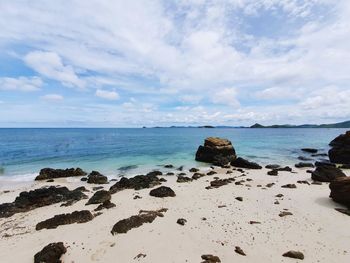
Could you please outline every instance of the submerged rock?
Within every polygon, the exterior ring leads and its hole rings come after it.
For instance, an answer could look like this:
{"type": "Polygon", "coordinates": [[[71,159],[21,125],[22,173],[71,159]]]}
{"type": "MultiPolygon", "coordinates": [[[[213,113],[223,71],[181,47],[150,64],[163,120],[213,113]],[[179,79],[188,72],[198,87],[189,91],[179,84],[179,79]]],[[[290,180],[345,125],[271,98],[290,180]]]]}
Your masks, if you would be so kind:
{"type": "Polygon", "coordinates": [[[258,164],[254,162],[249,161],[240,157],[238,157],[238,158],[232,161],[231,164],[232,166],[241,168],[256,169],[262,169],[262,167],[258,164]]]}
{"type": "Polygon", "coordinates": [[[285,253],[281,256],[286,257],[297,259],[303,260],[304,258],[304,256],[302,252],[296,251],[291,251],[293,250],[289,251],[285,253]]]}
{"type": "Polygon", "coordinates": [[[334,163],[345,164],[350,164],[350,131],[348,131],[344,134],[342,134],[337,137],[328,144],[333,148],[330,149],[328,153],[330,161],[334,163]]]}
{"type": "Polygon", "coordinates": [[[100,190],[100,191],[95,192],[93,196],[90,198],[86,204],[87,205],[94,204],[98,204],[106,202],[111,200],[111,193],[108,191],[104,190],[100,190]]]}
{"type": "Polygon", "coordinates": [[[0,204],[0,218],[9,217],[16,213],[26,212],[37,208],[61,202],[68,202],[71,204],[82,199],[86,199],[87,197],[80,189],[70,190],[66,187],[59,187],[52,186],[45,188],[41,188],[29,191],[29,192],[25,191],[20,193],[18,197],[16,197],[15,201],[11,203],[0,204]]]}
{"type": "Polygon", "coordinates": [[[340,177],[330,182],[329,186],[331,191],[330,196],[334,201],[344,205],[350,208],[350,177],[340,177]]]}
{"type": "Polygon", "coordinates": [[[125,219],[123,219],[119,221],[113,226],[112,231],[111,230],[112,235],[124,233],[126,233],[130,230],[134,228],[137,228],[141,226],[146,223],[151,223],[158,217],[164,217],[163,213],[164,213],[168,210],[165,208],[155,211],[145,211],[141,210],[138,215],[135,215],[125,219]]]}
{"type": "Polygon", "coordinates": [[[197,149],[195,160],[208,163],[212,163],[216,165],[222,166],[227,164],[234,160],[236,157],[235,149],[233,148],[232,144],[229,140],[216,137],[209,137],[205,139],[204,146],[199,146],[198,151],[197,149]]]}
{"type": "Polygon", "coordinates": [[[150,195],[156,197],[162,197],[160,198],[167,197],[175,197],[176,195],[174,191],[169,187],[164,186],[160,186],[162,187],[159,187],[150,191],[150,195]]]}
{"type": "Polygon", "coordinates": [[[147,188],[150,188],[155,186],[161,184],[160,179],[153,173],[150,175],[138,175],[134,177],[130,178],[123,177],[117,182],[112,186],[111,185],[110,190],[111,194],[113,194],[119,191],[126,189],[130,189],[139,190],[147,188]]]}
{"type": "Polygon", "coordinates": [[[312,174],[311,178],[316,181],[325,182],[330,182],[337,178],[341,177],[345,177],[346,175],[338,168],[330,166],[318,166],[313,172],[312,170],[312,174]]]}
{"type": "Polygon", "coordinates": [[[90,221],[94,218],[90,211],[86,210],[81,210],[83,211],[75,211],[71,213],[65,214],[56,215],[53,217],[49,219],[45,220],[41,222],[36,225],[36,230],[47,229],[52,229],[56,228],[61,225],[64,225],[78,223],[84,223],[90,221]]]}
{"type": "Polygon", "coordinates": [[[67,250],[63,244],[63,242],[58,242],[56,243],[51,243],[43,248],[40,252],[36,253],[34,257],[34,263],[59,263],[63,262],[60,259],[62,255],[66,253],[67,250]]]}
{"type": "Polygon", "coordinates": [[[88,178],[87,183],[94,184],[107,184],[108,182],[108,178],[105,176],[96,171],[92,171],[88,176],[88,178]]]}
{"type": "Polygon", "coordinates": [[[43,168],[35,179],[36,180],[45,180],[58,178],[71,177],[80,176],[84,176],[87,174],[82,169],[78,168],[63,169],[43,168]]]}

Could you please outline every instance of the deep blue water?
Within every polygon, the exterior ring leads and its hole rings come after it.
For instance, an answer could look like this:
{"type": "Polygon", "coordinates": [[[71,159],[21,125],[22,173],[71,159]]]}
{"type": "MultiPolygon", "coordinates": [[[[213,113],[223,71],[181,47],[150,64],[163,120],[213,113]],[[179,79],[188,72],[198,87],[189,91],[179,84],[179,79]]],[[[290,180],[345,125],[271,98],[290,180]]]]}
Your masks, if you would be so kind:
{"type": "Polygon", "coordinates": [[[321,152],[327,152],[329,142],[339,134],[344,133],[346,129],[209,129],[185,128],[119,129],[0,129],[0,173],[4,176],[32,176],[44,167],[64,168],[73,167],[81,167],[89,171],[93,169],[100,171],[108,175],[133,174],[165,164],[183,165],[188,166],[205,164],[195,163],[194,156],[197,148],[207,136],[217,136],[227,138],[231,140],[239,156],[247,157],[262,164],[273,163],[293,164],[297,162],[297,156],[306,154],[301,153],[300,148],[307,147],[319,148],[321,152]],[[122,169],[133,164],[133,169],[122,169]]]}

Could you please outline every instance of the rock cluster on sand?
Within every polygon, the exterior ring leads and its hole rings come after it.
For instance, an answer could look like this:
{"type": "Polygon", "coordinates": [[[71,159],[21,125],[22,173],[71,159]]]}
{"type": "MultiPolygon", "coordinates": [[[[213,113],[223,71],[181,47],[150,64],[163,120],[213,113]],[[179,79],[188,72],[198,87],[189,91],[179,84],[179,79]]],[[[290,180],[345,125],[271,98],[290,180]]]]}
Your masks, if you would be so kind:
{"type": "Polygon", "coordinates": [[[52,187],[36,189],[28,192],[25,191],[20,193],[18,197],[16,197],[15,201],[11,203],[0,204],[0,218],[9,217],[16,213],[25,212],[29,211],[36,208],[46,206],[57,203],[62,202],[68,202],[71,204],[76,201],[88,198],[82,191],[84,189],[78,188],[72,191],[65,187],[60,187],[50,186],[52,187]]]}
{"type": "Polygon", "coordinates": [[[90,221],[94,218],[90,211],[86,210],[81,210],[83,211],[75,211],[71,213],[66,214],[62,214],[56,215],[53,217],[38,223],[36,226],[36,230],[47,229],[52,229],[56,228],[61,225],[64,225],[78,223],[84,223],[90,221]]]}
{"type": "Polygon", "coordinates": [[[350,177],[340,177],[330,182],[329,186],[331,191],[330,196],[334,201],[342,204],[346,206],[350,209],[350,177]]]}
{"type": "Polygon", "coordinates": [[[222,166],[227,164],[234,160],[236,157],[235,149],[233,148],[232,144],[229,140],[215,137],[209,137],[205,139],[204,146],[199,146],[198,151],[197,149],[195,160],[208,163],[212,163],[216,165],[222,166]]]}
{"type": "Polygon", "coordinates": [[[262,169],[262,167],[258,164],[254,162],[249,161],[240,157],[238,157],[238,158],[232,161],[231,160],[231,165],[235,167],[241,168],[256,169],[262,169]]]}
{"type": "Polygon", "coordinates": [[[86,175],[86,172],[79,168],[61,169],[43,168],[35,179],[36,180],[45,180],[59,178],[67,177],[84,176],[86,175]]]}
{"type": "Polygon", "coordinates": [[[108,182],[108,178],[105,176],[96,171],[92,171],[88,176],[88,178],[87,183],[94,184],[107,184],[108,182]]]}
{"type": "Polygon", "coordinates": [[[108,191],[104,190],[100,190],[100,191],[95,192],[93,196],[89,199],[86,205],[95,204],[100,204],[111,200],[111,193],[108,191]]]}
{"type": "Polygon", "coordinates": [[[313,180],[323,182],[330,182],[337,178],[341,177],[345,177],[346,175],[338,168],[331,166],[323,165],[325,166],[319,166],[313,171],[311,176],[313,180]]]}
{"type": "Polygon", "coordinates": [[[160,186],[162,187],[159,187],[150,191],[150,195],[156,197],[162,197],[160,198],[167,197],[175,197],[176,195],[174,191],[169,187],[164,186],[160,186]]]}
{"type": "Polygon", "coordinates": [[[161,184],[160,179],[156,176],[160,173],[152,172],[146,175],[138,175],[134,177],[130,178],[123,177],[116,183],[112,186],[111,185],[110,190],[111,194],[113,194],[119,191],[126,189],[130,189],[139,190],[147,188],[150,188],[155,186],[161,184]]]}
{"type": "Polygon", "coordinates": [[[348,131],[344,134],[342,134],[337,137],[328,144],[333,148],[330,149],[328,154],[329,156],[330,161],[334,163],[345,164],[350,164],[350,131],[348,131]]]}
{"type": "Polygon", "coordinates": [[[66,249],[62,242],[59,242],[55,243],[51,243],[43,248],[43,249],[34,256],[34,263],[61,263],[60,259],[62,255],[66,253],[66,249]]]}

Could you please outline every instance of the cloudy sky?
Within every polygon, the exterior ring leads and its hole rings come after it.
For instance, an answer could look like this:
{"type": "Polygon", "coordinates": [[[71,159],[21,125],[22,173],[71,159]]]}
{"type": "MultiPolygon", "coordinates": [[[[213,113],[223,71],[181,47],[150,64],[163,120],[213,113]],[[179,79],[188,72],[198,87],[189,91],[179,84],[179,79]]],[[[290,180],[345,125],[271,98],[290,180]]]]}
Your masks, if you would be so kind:
{"type": "Polygon", "coordinates": [[[264,124],[287,123],[329,123],[350,119],[350,0],[344,0],[127,0],[51,0],[0,0],[0,126],[61,127],[132,127],[166,125],[248,125],[258,122],[264,124]]]}

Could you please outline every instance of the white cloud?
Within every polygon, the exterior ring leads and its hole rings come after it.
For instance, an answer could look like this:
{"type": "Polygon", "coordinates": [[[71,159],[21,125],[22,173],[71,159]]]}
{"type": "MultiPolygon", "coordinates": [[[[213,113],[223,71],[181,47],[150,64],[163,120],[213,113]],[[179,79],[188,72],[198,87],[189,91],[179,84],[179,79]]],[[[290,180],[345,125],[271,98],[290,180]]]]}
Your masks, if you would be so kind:
{"type": "Polygon", "coordinates": [[[49,101],[61,101],[65,98],[61,95],[57,94],[48,94],[40,97],[43,99],[49,101]]]}
{"type": "Polygon", "coordinates": [[[232,88],[226,88],[222,89],[218,89],[215,93],[212,94],[212,99],[214,103],[219,104],[230,105],[228,106],[239,107],[240,105],[240,104],[236,97],[237,95],[236,89],[232,88]]]}
{"type": "Polygon", "coordinates": [[[2,77],[4,78],[0,78],[0,90],[9,91],[23,91],[28,92],[40,90],[43,84],[42,80],[40,78],[36,77],[22,77],[16,78],[2,77]]]}
{"type": "Polygon", "coordinates": [[[96,89],[95,95],[98,97],[109,100],[117,100],[119,99],[119,95],[118,93],[114,91],[110,91],[99,89],[97,91],[96,89]]]}

